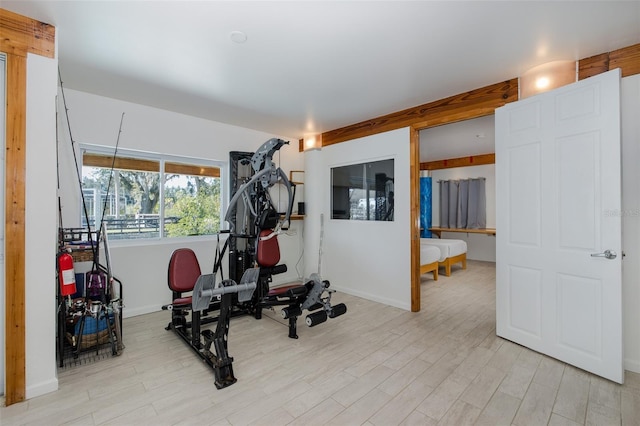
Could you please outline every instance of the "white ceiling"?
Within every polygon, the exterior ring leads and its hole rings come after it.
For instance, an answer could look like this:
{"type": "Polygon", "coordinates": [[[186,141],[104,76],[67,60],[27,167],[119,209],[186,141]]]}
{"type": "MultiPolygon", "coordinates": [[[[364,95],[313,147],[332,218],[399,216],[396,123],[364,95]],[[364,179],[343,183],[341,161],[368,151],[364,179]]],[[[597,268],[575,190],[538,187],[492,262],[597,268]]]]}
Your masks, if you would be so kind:
{"type": "Polygon", "coordinates": [[[467,1],[208,1],[21,1],[3,0],[0,6],[58,27],[59,66],[66,87],[295,138],[308,133],[323,132],[516,77],[532,67],[552,60],[578,59],[640,43],[640,1],[549,1],[467,1]],[[244,31],[248,40],[241,45],[230,40],[232,31],[244,31]]]}

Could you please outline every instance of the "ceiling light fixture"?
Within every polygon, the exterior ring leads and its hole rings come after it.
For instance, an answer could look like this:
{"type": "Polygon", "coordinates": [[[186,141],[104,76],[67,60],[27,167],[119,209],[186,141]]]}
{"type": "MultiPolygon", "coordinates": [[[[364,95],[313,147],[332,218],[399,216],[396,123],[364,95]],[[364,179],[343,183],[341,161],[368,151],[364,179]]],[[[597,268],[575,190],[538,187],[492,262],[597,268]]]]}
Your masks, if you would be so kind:
{"type": "Polygon", "coordinates": [[[550,81],[548,77],[544,76],[540,76],[535,82],[536,88],[541,90],[546,88],[550,85],[550,81]]]}
{"type": "Polygon", "coordinates": [[[315,134],[311,135],[305,135],[304,138],[303,147],[304,145],[304,151],[306,151],[323,148],[322,147],[322,135],[320,134],[315,134]]]}
{"type": "Polygon", "coordinates": [[[577,81],[577,65],[576,61],[554,61],[534,67],[523,74],[519,79],[520,99],[524,98],[569,84],[577,81]]]}
{"type": "Polygon", "coordinates": [[[230,34],[230,39],[234,42],[238,44],[241,44],[246,42],[247,40],[247,36],[244,32],[240,31],[232,31],[230,34]]]}

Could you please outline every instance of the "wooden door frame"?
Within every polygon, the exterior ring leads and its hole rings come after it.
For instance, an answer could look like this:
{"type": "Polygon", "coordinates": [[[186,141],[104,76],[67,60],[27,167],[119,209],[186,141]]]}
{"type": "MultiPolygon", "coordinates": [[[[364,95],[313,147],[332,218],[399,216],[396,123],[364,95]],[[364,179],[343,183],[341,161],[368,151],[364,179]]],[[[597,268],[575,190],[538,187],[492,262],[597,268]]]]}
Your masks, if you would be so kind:
{"type": "MultiPolygon", "coordinates": [[[[492,115],[495,113],[495,109],[505,104],[505,102],[489,111],[485,108],[470,108],[465,114],[457,115],[447,122],[442,122],[442,120],[426,121],[411,126],[411,148],[410,166],[412,170],[415,164],[418,170],[416,178],[412,176],[410,189],[411,193],[411,216],[410,220],[412,225],[411,258],[411,312],[418,312],[421,310],[420,289],[420,253],[419,196],[420,156],[420,131],[430,128],[476,118],[492,115]],[[416,145],[415,149],[412,145],[416,145]]],[[[517,79],[515,82],[517,94],[517,79]]]]}
{"type": "Polygon", "coordinates": [[[51,58],[55,58],[55,27],[0,8],[0,26],[2,33],[0,40],[0,52],[6,53],[6,80],[5,191],[5,366],[5,402],[6,406],[22,401],[26,398],[26,344],[25,255],[26,251],[25,236],[26,152],[26,118],[27,54],[31,53],[51,58]]]}

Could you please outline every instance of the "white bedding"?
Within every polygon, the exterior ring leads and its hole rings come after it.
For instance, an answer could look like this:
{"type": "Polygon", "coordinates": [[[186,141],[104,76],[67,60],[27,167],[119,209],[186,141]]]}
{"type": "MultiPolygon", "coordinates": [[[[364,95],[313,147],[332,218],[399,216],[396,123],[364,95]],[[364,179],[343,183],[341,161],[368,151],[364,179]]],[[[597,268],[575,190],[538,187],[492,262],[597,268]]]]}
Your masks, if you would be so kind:
{"type": "Polygon", "coordinates": [[[439,260],[441,262],[450,257],[454,257],[467,252],[467,245],[464,240],[450,239],[420,238],[421,247],[425,245],[437,247],[441,253],[439,260]]]}
{"type": "Polygon", "coordinates": [[[440,260],[441,252],[439,248],[433,245],[421,244],[420,251],[420,265],[426,265],[440,260]]]}

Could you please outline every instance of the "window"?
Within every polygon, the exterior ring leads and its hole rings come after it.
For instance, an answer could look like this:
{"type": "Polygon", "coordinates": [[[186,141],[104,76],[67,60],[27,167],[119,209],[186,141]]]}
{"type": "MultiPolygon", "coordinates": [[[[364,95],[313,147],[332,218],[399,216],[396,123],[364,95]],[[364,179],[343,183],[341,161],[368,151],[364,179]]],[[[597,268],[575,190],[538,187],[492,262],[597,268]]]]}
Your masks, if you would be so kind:
{"type": "Polygon", "coordinates": [[[165,163],[164,207],[165,217],[165,235],[169,237],[193,235],[209,235],[217,233],[220,228],[220,175],[219,168],[211,167],[199,167],[187,164],[171,163],[165,163]]]}
{"type": "Polygon", "coordinates": [[[385,221],[393,221],[394,199],[394,159],[331,168],[332,190],[332,219],[368,220],[385,221]]]}
{"type": "Polygon", "coordinates": [[[116,157],[98,148],[84,147],[82,177],[84,204],[81,223],[86,227],[87,215],[92,228],[104,222],[110,240],[122,240],[209,235],[217,233],[220,228],[221,196],[220,167],[214,162],[149,154],[142,155],[135,153],[119,151],[116,157]]]}

